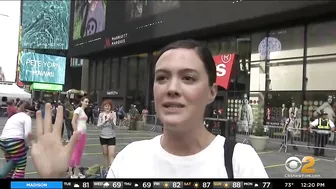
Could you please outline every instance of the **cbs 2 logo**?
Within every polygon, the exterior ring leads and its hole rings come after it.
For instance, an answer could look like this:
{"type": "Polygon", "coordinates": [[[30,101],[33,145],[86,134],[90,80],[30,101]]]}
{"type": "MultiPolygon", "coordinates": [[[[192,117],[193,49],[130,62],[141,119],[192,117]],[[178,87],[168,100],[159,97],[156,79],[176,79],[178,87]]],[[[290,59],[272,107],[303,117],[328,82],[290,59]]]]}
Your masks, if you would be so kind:
{"type": "Polygon", "coordinates": [[[315,166],[315,161],[314,157],[310,156],[306,156],[301,160],[297,157],[290,157],[286,160],[285,165],[286,169],[291,173],[296,173],[300,171],[301,169],[301,173],[315,173],[314,164],[315,166]]]}

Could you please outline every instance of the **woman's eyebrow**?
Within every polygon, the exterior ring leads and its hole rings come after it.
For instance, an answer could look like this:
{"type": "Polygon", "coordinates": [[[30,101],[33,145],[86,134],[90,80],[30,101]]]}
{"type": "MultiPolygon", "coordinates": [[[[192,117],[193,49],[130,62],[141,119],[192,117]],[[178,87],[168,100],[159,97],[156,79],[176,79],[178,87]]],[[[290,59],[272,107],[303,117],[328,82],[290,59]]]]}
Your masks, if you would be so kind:
{"type": "MultiPolygon", "coordinates": [[[[178,71],[180,73],[190,72],[194,72],[198,73],[198,71],[194,69],[190,68],[185,68],[178,71]]],[[[166,69],[162,69],[164,68],[155,70],[155,73],[160,73],[161,72],[166,73],[170,73],[170,71],[166,69]]]]}

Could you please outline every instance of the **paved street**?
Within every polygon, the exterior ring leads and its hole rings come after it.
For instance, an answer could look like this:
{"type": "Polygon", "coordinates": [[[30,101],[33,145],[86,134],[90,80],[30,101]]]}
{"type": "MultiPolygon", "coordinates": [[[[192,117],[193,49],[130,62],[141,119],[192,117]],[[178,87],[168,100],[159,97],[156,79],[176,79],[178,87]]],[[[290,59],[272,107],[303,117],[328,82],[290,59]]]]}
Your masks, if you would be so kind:
{"type": "MultiPolygon", "coordinates": [[[[312,154],[312,150],[309,150],[305,148],[299,148],[299,151],[295,151],[289,148],[288,153],[278,152],[279,146],[278,141],[269,140],[271,141],[268,143],[266,151],[258,153],[268,173],[270,178],[284,178],[288,173],[284,165],[287,158],[291,156],[296,156],[301,159],[305,156],[312,154]]],[[[98,136],[99,132],[97,128],[91,125],[88,130],[88,138],[87,143],[84,154],[82,160],[82,166],[88,166],[96,164],[103,164],[103,159],[100,145],[98,136]]],[[[315,159],[316,161],[314,167],[316,171],[315,175],[319,175],[323,178],[336,178],[336,168],[334,160],[336,156],[335,151],[330,151],[330,150],[326,152],[326,157],[319,157],[315,159]]],[[[117,152],[133,141],[141,140],[145,139],[149,139],[159,134],[147,131],[139,131],[117,130],[117,152]]],[[[27,167],[26,178],[37,178],[38,176],[35,171],[30,157],[29,156],[27,167]]],[[[0,132],[5,124],[5,119],[0,117],[0,132]]],[[[4,161],[4,157],[2,152],[0,152],[0,168],[4,161]]],[[[244,139],[240,136],[236,138],[239,143],[244,139]]],[[[33,132],[35,132],[35,125],[33,122],[33,132]]],[[[159,128],[155,130],[159,130],[159,128]]]]}
{"type": "MultiPolygon", "coordinates": [[[[82,166],[90,166],[96,164],[103,164],[103,159],[101,146],[99,140],[99,130],[94,126],[89,126],[87,136],[87,143],[82,159],[82,166]]],[[[159,133],[152,133],[148,131],[135,131],[121,130],[117,130],[117,152],[124,148],[125,146],[133,141],[148,139],[152,138],[159,133]]],[[[38,175],[36,174],[30,155],[28,159],[26,171],[26,178],[38,178],[38,175]]],[[[5,119],[0,117],[0,130],[1,132],[5,124],[5,119]]],[[[0,167],[5,162],[3,153],[0,151],[0,167]]],[[[33,131],[35,134],[35,121],[34,119],[33,124],[33,131]]],[[[66,136],[64,133],[64,139],[66,136]]]]}

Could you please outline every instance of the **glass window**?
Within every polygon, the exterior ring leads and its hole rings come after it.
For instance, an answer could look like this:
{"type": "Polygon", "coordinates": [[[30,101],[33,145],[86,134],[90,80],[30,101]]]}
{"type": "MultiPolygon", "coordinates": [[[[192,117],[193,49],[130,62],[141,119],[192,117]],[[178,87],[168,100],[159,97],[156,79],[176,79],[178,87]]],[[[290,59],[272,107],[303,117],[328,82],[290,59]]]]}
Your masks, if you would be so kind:
{"type": "Polygon", "coordinates": [[[121,59],[120,57],[119,66],[119,70],[121,71],[117,73],[119,74],[120,72],[119,78],[118,76],[119,82],[117,83],[118,85],[117,89],[118,88],[122,88],[121,89],[127,85],[129,77],[127,77],[130,71],[128,70],[129,66],[129,58],[127,57],[122,57],[121,59]]]}
{"type": "Polygon", "coordinates": [[[336,53],[336,21],[331,21],[333,22],[328,22],[313,24],[308,25],[307,36],[307,55],[309,56],[313,55],[330,54],[336,53]]]}
{"type": "Polygon", "coordinates": [[[110,59],[105,59],[107,60],[103,61],[103,82],[102,80],[103,89],[108,89],[109,87],[109,81],[110,81],[109,77],[110,71],[109,72],[111,64],[110,63],[110,59]]]}
{"type": "Polygon", "coordinates": [[[138,76],[140,77],[138,78],[139,84],[139,91],[138,95],[139,107],[138,106],[139,111],[142,111],[143,108],[145,108],[146,91],[148,84],[148,54],[146,53],[147,54],[142,54],[138,56],[139,64],[138,76]]]}
{"type": "Polygon", "coordinates": [[[252,35],[252,46],[251,61],[258,61],[263,60],[267,57],[269,59],[276,59],[296,57],[303,57],[304,33],[304,27],[296,27],[294,28],[289,28],[271,31],[270,30],[268,39],[266,38],[266,34],[262,32],[258,33],[252,35]]]}
{"type": "Polygon", "coordinates": [[[89,63],[89,82],[88,80],[89,84],[89,91],[93,91],[95,89],[95,85],[96,65],[95,61],[91,60],[89,63]]]}
{"type": "Polygon", "coordinates": [[[139,63],[139,71],[138,69],[139,77],[139,90],[144,92],[146,91],[146,87],[148,82],[148,73],[147,69],[148,59],[148,55],[147,53],[145,54],[139,55],[138,59],[139,63]]]}
{"type": "Polygon", "coordinates": [[[97,66],[96,75],[97,73],[96,80],[97,78],[96,83],[96,88],[97,90],[101,90],[102,89],[103,79],[103,68],[104,70],[103,63],[105,61],[101,60],[98,60],[97,62],[97,66]]]}
{"type": "Polygon", "coordinates": [[[292,57],[301,57],[303,56],[304,36],[304,27],[296,27],[294,28],[290,28],[271,31],[269,34],[268,43],[268,53],[271,59],[291,58],[292,57]]]}
{"type": "Polygon", "coordinates": [[[335,99],[336,93],[336,91],[318,91],[320,92],[307,91],[306,93],[303,105],[303,113],[302,111],[303,119],[303,124],[304,128],[309,126],[309,121],[313,121],[314,119],[318,117],[319,114],[322,109],[326,112],[328,113],[328,117],[333,121],[335,121],[336,103],[335,99]]]}
{"type": "Polygon", "coordinates": [[[128,92],[131,94],[135,94],[137,78],[137,56],[133,56],[129,58],[128,69],[128,92]]]}
{"type": "Polygon", "coordinates": [[[266,51],[264,46],[261,45],[262,43],[266,38],[266,32],[258,32],[260,33],[256,33],[252,34],[251,51],[251,61],[256,61],[265,60],[266,51]]]}
{"type": "Polygon", "coordinates": [[[273,91],[275,92],[269,92],[267,97],[265,107],[266,105],[265,122],[267,126],[283,126],[284,122],[289,116],[290,112],[295,112],[295,115],[300,125],[301,120],[302,100],[302,92],[292,92],[294,91],[288,92],[277,92],[273,91]]]}
{"type": "Polygon", "coordinates": [[[253,118],[253,124],[254,126],[258,125],[263,124],[264,118],[264,106],[265,92],[250,92],[249,103],[251,105],[253,118]]]}
{"type": "Polygon", "coordinates": [[[207,43],[207,47],[208,47],[213,56],[219,54],[220,50],[220,47],[221,45],[219,40],[212,40],[207,43]]]}
{"type": "Polygon", "coordinates": [[[336,88],[335,80],[336,66],[335,64],[336,60],[336,55],[334,56],[327,56],[321,57],[307,58],[307,63],[306,84],[306,89],[309,90],[335,90],[336,88]]]}
{"type": "MultiPolygon", "coordinates": [[[[222,54],[235,53],[236,51],[236,38],[231,37],[229,38],[223,38],[219,40],[219,49],[218,54],[222,54]]],[[[212,55],[217,55],[215,54],[214,54],[212,55]]]]}
{"type": "Polygon", "coordinates": [[[272,90],[302,90],[303,65],[303,60],[304,59],[301,58],[297,59],[275,60],[273,60],[269,61],[269,72],[270,84],[269,89],[272,90]]]}
{"type": "Polygon", "coordinates": [[[250,91],[265,91],[265,77],[266,79],[265,70],[265,61],[260,61],[262,62],[251,62],[250,77],[250,91]]]}

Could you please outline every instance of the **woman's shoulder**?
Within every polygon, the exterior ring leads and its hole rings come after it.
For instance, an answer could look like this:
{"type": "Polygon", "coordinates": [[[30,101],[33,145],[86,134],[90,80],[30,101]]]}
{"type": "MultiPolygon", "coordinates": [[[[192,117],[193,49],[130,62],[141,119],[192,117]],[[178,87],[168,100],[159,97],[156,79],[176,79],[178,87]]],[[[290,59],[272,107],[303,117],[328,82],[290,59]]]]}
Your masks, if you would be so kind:
{"type": "Polygon", "coordinates": [[[121,156],[133,157],[128,155],[132,154],[136,154],[138,155],[140,154],[138,153],[143,154],[144,151],[154,149],[151,147],[153,147],[159,144],[160,142],[161,135],[158,135],[151,139],[136,141],[129,144],[121,151],[117,154],[121,156]]]}

